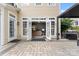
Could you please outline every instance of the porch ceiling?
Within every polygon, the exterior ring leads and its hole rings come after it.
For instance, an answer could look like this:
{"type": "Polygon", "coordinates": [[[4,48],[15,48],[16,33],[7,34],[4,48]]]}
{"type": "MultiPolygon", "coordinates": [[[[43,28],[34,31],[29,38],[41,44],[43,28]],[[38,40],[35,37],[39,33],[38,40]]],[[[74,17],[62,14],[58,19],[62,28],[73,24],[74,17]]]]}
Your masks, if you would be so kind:
{"type": "Polygon", "coordinates": [[[70,8],[58,16],[58,18],[79,18],[79,3],[77,3],[70,8]]]}

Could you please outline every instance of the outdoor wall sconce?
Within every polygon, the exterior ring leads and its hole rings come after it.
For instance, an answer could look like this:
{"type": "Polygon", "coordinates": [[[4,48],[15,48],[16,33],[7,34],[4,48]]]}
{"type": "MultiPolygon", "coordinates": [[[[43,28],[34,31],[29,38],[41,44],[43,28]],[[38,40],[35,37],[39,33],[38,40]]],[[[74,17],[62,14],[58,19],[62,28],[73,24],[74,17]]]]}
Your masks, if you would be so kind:
{"type": "Polygon", "coordinates": [[[18,27],[19,25],[19,20],[17,23],[18,27]]]}

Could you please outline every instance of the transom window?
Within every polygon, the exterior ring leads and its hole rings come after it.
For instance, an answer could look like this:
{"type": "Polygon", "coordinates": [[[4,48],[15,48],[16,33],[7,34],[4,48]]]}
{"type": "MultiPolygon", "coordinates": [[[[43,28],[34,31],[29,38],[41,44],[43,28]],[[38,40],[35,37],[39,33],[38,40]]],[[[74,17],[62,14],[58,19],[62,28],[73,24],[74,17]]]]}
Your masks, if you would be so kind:
{"type": "Polygon", "coordinates": [[[23,20],[27,20],[29,18],[23,18],[23,20]]]}
{"type": "Polygon", "coordinates": [[[41,3],[35,3],[36,6],[41,6],[43,4],[41,3]]]}
{"type": "Polygon", "coordinates": [[[55,18],[49,18],[49,20],[55,20],[55,18]]]}
{"type": "Polygon", "coordinates": [[[32,18],[32,20],[46,20],[46,18],[32,18]]]}
{"type": "Polygon", "coordinates": [[[10,17],[15,18],[15,16],[11,14],[9,14],[10,17]]]}

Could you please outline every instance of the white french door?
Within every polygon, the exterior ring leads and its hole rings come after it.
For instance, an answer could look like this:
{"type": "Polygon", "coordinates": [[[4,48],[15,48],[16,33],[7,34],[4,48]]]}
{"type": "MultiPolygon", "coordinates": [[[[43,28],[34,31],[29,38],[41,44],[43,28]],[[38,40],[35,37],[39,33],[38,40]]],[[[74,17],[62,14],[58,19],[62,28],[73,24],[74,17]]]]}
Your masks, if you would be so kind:
{"type": "Polygon", "coordinates": [[[55,21],[51,21],[51,38],[56,38],[56,25],[55,21]]]}
{"type": "Polygon", "coordinates": [[[28,30],[27,39],[27,40],[31,40],[32,38],[32,21],[28,20],[27,26],[28,26],[27,32],[28,30]]]}
{"type": "Polygon", "coordinates": [[[27,37],[27,28],[28,30],[27,25],[27,21],[25,20],[23,20],[23,34],[22,32],[23,36],[23,37],[27,37]]]}
{"type": "Polygon", "coordinates": [[[51,23],[48,19],[48,21],[46,21],[46,38],[49,40],[51,40],[51,23]]]}
{"type": "Polygon", "coordinates": [[[46,35],[47,39],[52,40],[52,38],[56,38],[56,32],[55,28],[56,30],[55,25],[55,21],[47,20],[46,23],[46,35]]]}
{"type": "Polygon", "coordinates": [[[16,34],[15,30],[16,32],[16,23],[15,16],[11,15],[9,15],[9,38],[8,42],[13,40],[17,37],[16,36],[15,34],[16,34]]]}
{"type": "Polygon", "coordinates": [[[29,18],[23,18],[22,25],[23,23],[23,29],[22,30],[23,34],[22,35],[25,39],[30,40],[31,40],[32,36],[32,32],[31,34],[32,30],[31,32],[32,28],[31,25],[32,27],[32,23],[29,18]]]}
{"type": "Polygon", "coordinates": [[[50,39],[55,38],[56,34],[56,26],[55,19],[53,18],[48,19],[50,18],[41,18],[35,17],[37,18],[32,17],[34,18],[22,18],[24,19],[23,24],[23,31],[22,29],[23,35],[22,33],[23,37],[27,37],[27,40],[31,40],[32,38],[32,22],[37,22],[41,21],[42,22],[46,22],[46,37],[48,40],[52,40],[50,39]]]}

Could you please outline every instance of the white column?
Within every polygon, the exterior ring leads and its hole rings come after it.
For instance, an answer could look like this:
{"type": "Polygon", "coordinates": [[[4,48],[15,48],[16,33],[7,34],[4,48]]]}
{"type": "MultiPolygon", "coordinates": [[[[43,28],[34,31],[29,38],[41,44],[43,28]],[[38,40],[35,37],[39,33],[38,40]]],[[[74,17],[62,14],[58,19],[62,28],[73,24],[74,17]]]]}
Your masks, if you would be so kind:
{"type": "Polygon", "coordinates": [[[4,45],[4,8],[1,8],[1,45],[4,45]]]}
{"type": "Polygon", "coordinates": [[[61,18],[58,19],[59,23],[59,30],[60,36],[59,34],[59,39],[61,39],[61,18]]]}

